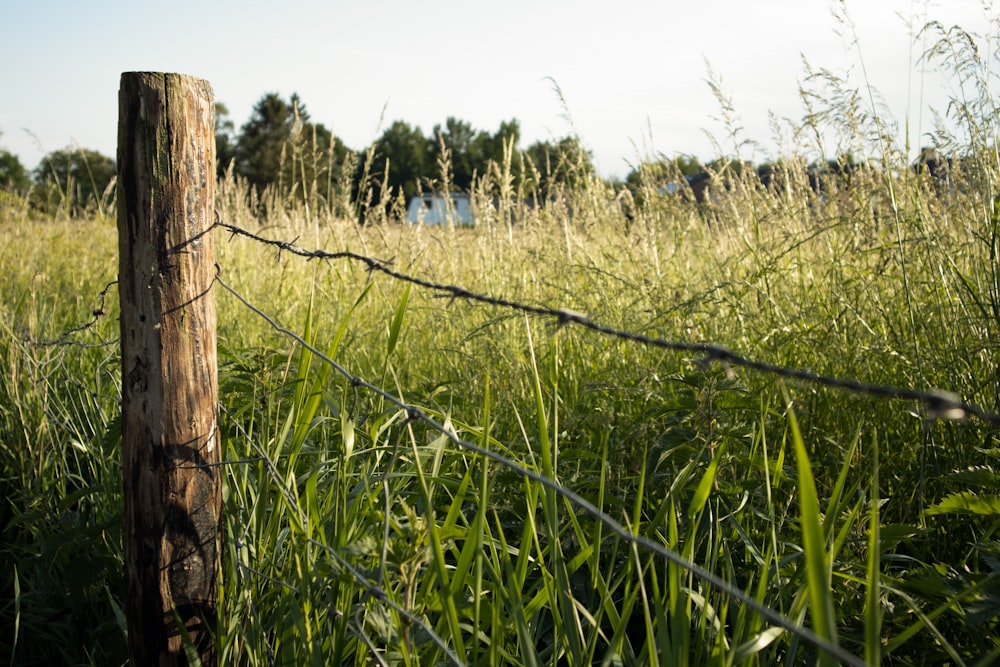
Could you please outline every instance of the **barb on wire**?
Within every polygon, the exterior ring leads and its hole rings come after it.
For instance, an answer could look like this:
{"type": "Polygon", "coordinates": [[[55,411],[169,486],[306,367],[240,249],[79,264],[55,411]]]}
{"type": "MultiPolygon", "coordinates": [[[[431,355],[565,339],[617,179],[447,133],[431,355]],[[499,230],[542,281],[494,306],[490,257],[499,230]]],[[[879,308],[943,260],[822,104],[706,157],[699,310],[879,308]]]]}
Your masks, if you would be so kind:
{"type": "MultiPolygon", "coordinates": [[[[524,467],[496,452],[461,438],[452,430],[432,418],[418,406],[409,403],[354,374],[297,334],[283,326],[252,303],[217,275],[217,282],[276,331],[294,340],[344,377],[352,386],[361,387],[376,394],[406,413],[408,420],[418,421],[441,433],[456,446],[488,459],[555,492],[606,527],[627,543],[644,549],[690,572],[695,576],[752,609],[770,622],[833,656],[843,664],[864,667],[866,663],[862,659],[836,644],[817,635],[814,631],[787,618],[726,581],[714,573],[661,544],[641,535],[637,535],[581,495],[538,472],[524,467]]],[[[317,543],[342,561],[339,555],[330,547],[317,543]]]]}
{"type": "Polygon", "coordinates": [[[29,336],[24,337],[25,342],[39,346],[73,346],[87,348],[95,348],[106,347],[117,343],[117,339],[95,343],[83,343],[76,341],[70,341],[71,336],[93,328],[101,318],[106,315],[105,300],[110,288],[118,284],[118,280],[112,280],[104,287],[98,295],[98,305],[92,311],[90,320],[82,324],[66,330],[56,339],[36,339],[29,336]]]}
{"type": "Polygon", "coordinates": [[[391,268],[388,262],[346,251],[333,253],[323,250],[304,250],[290,243],[265,238],[243,229],[220,221],[217,225],[230,231],[233,236],[243,236],[261,243],[271,245],[308,259],[348,259],[365,263],[370,272],[377,271],[393,278],[425,288],[453,301],[459,299],[501,307],[531,315],[552,318],[559,327],[572,324],[606,336],[664,350],[701,355],[705,362],[715,362],[832,388],[881,398],[916,401],[923,405],[927,419],[965,420],[971,415],[991,424],[1000,425],[1000,414],[988,411],[964,400],[956,393],[939,389],[921,390],[869,383],[854,379],[823,375],[804,369],[783,366],[746,357],[716,343],[674,341],[617,329],[595,322],[584,314],[563,308],[551,308],[532,305],[474,292],[459,286],[437,283],[399,272],[391,268]]]}
{"type": "Polygon", "coordinates": [[[290,242],[265,238],[236,226],[218,220],[215,225],[230,231],[232,236],[242,236],[266,245],[277,247],[281,251],[286,251],[292,254],[309,259],[322,259],[326,260],[341,259],[350,259],[362,262],[368,265],[370,271],[387,269],[391,261],[379,260],[348,251],[332,252],[322,250],[310,251],[298,247],[295,243],[299,237],[290,242]]]}

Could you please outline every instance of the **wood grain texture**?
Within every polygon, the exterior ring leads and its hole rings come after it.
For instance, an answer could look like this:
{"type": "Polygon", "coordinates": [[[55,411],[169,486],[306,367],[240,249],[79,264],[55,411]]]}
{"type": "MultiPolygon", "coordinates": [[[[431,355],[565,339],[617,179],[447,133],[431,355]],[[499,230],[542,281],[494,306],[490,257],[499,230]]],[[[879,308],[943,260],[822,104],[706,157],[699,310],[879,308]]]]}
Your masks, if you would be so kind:
{"type": "Polygon", "coordinates": [[[216,310],[212,287],[215,269],[212,233],[215,191],[215,97],[208,82],[177,74],[130,72],[122,74],[119,95],[118,176],[119,284],[121,311],[124,538],[130,659],[134,665],[186,665],[183,627],[205,664],[216,663],[211,631],[216,618],[221,499],[217,406],[216,310]]]}

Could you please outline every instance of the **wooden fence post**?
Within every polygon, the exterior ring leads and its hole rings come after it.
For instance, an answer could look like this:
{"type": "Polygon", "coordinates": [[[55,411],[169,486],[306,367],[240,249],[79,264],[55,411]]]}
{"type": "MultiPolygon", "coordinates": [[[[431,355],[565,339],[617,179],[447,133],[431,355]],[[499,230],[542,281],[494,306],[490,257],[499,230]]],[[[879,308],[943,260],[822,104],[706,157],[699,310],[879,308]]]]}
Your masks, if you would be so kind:
{"type": "Polygon", "coordinates": [[[121,75],[119,98],[118,177],[119,285],[121,317],[124,536],[129,654],[133,665],[187,665],[186,650],[194,649],[206,665],[217,663],[213,635],[217,610],[219,565],[221,496],[217,410],[216,314],[213,287],[215,269],[212,233],[215,191],[215,112],[213,91],[207,82],[178,74],[127,72],[121,75]]]}

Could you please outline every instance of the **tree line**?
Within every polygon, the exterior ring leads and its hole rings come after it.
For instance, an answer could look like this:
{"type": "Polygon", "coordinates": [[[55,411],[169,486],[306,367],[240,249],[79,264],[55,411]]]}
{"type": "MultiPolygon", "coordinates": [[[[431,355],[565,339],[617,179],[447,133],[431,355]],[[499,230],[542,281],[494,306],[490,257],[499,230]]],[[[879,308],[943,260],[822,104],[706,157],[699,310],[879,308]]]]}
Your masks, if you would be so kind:
{"type": "Polygon", "coordinates": [[[595,174],[590,155],[575,137],[565,137],[557,141],[538,141],[520,150],[521,130],[516,118],[501,123],[495,132],[476,129],[468,122],[451,116],[427,133],[399,119],[390,124],[373,144],[361,150],[351,150],[323,124],[313,121],[304,102],[295,93],[287,100],[272,92],[257,101],[248,120],[237,131],[225,105],[217,105],[217,162],[220,178],[231,174],[244,179],[257,194],[277,185],[283,195],[308,196],[337,188],[342,192],[349,190],[352,200],[390,200],[397,195],[407,199],[430,190],[470,191],[477,179],[492,173],[499,180],[510,179],[513,187],[533,192],[537,196],[547,196],[556,184],[573,185],[575,180],[595,174]]]}
{"type": "MultiPolygon", "coordinates": [[[[344,202],[360,216],[376,202],[392,204],[421,193],[446,190],[468,192],[486,176],[494,188],[509,186],[513,192],[537,201],[549,200],[558,186],[576,187],[596,175],[591,156],[572,135],[555,141],[538,141],[520,150],[521,130],[517,119],[501,122],[495,132],[476,129],[469,123],[451,116],[426,134],[403,120],[395,120],[368,148],[351,150],[322,123],[314,122],[298,94],[286,99],[273,92],[260,97],[247,121],[237,129],[225,104],[216,104],[216,140],[218,177],[239,179],[247,185],[249,196],[259,202],[271,192],[285,200],[344,202]]],[[[78,216],[106,210],[113,198],[116,161],[94,150],[72,147],[49,152],[34,170],[27,170],[16,156],[0,147],[0,192],[13,192],[40,213],[78,216]]],[[[704,165],[691,155],[645,161],[630,171],[623,185],[637,193],[644,183],[655,182],[661,187],[686,180],[697,197],[701,186],[721,175],[737,176],[755,171],[765,186],[788,165],[770,162],[759,166],[722,157],[704,165]]],[[[850,155],[833,160],[808,165],[810,186],[817,188],[823,175],[851,173],[862,166],[850,155]]],[[[937,177],[936,164],[948,165],[927,148],[913,167],[937,177]]]]}
{"type": "MultiPolygon", "coordinates": [[[[520,150],[521,130],[516,118],[502,122],[495,132],[476,129],[468,122],[451,116],[427,133],[399,119],[390,124],[373,144],[361,150],[353,150],[322,123],[313,121],[303,100],[295,93],[287,99],[273,92],[260,97],[247,121],[238,128],[224,103],[216,104],[216,144],[218,177],[235,177],[245,182],[252,197],[259,198],[276,189],[282,197],[303,198],[349,192],[351,201],[388,201],[400,195],[407,200],[418,193],[436,190],[469,191],[478,179],[489,174],[537,197],[547,197],[558,184],[570,185],[595,173],[591,157],[575,137],[536,142],[520,150]]],[[[16,156],[0,147],[0,189],[20,194],[36,209],[51,214],[63,209],[72,216],[109,203],[117,168],[114,159],[89,149],[72,147],[47,153],[34,170],[27,170],[16,156]]]]}
{"type": "Polygon", "coordinates": [[[34,170],[28,171],[16,156],[0,147],[0,192],[11,192],[27,201],[32,208],[46,214],[55,214],[61,211],[69,215],[80,215],[93,210],[103,210],[112,199],[114,180],[117,172],[114,160],[93,150],[82,148],[70,147],[48,153],[34,170]]]}

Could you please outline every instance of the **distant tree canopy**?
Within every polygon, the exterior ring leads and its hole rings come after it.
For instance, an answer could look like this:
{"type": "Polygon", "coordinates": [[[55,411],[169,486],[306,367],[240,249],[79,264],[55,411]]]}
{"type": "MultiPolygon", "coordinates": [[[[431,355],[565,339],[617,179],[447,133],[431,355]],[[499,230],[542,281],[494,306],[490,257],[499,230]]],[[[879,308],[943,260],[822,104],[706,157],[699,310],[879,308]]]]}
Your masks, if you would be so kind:
{"type": "Polygon", "coordinates": [[[28,172],[21,163],[17,156],[4,149],[0,149],[0,189],[7,189],[19,192],[24,192],[31,186],[31,180],[28,172]]]}
{"type": "Polygon", "coordinates": [[[695,156],[681,154],[672,158],[662,157],[642,162],[632,169],[626,176],[625,184],[638,198],[646,187],[652,187],[656,189],[674,191],[680,187],[686,177],[691,177],[705,172],[706,168],[695,156]]]}
{"type": "Polygon", "coordinates": [[[412,197],[422,190],[422,180],[430,178],[434,172],[433,161],[430,156],[430,143],[417,128],[412,127],[406,122],[397,120],[390,125],[374,143],[373,159],[375,171],[372,180],[379,184],[383,183],[393,190],[402,191],[406,198],[412,197]]]}
{"type": "MultiPolygon", "coordinates": [[[[495,132],[475,129],[469,122],[450,116],[426,134],[402,120],[393,121],[369,147],[354,152],[321,123],[313,122],[304,102],[294,93],[286,100],[276,93],[266,93],[255,104],[249,119],[238,130],[225,104],[216,102],[216,136],[217,174],[221,178],[231,173],[247,182],[259,198],[270,188],[284,199],[302,200],[317,197],[341,211],[362,211],[366,203],[404,201],[420,193],[446,189],[466,192],[486,184],[498,195],[500,186],[512,185],[517,196],[548,201],[563,188],[577,188],[596,176],[592,156],[573,135],[552,141],[537,141],[520,150],[521,128],[516,118],[501,122],[495,132]]],[[[43,211],[63,210],[74,216],[109,202],[109,186],[117,172],[114,160],[90,149],[69,148],[48,153],[34,170],[28,172],[14,155],[0,147],[0,189],[30,193],[30,204],[43,211]]],[[[651,185],[658,191],[670,191],[694,180],[723,182],[755,175],[765,188],[781,181],[794,165],[785,159],[759,165],[723,157],[704,164],[690,154],[644,161],[629,171],[624,184],[638,196],[651,185]]],[[[818,191],[865,168],[866,162],[846,153],[832,160],[819,160],[804,167],[810,188],[818,191]]],[[[927,147],[914,164],[914,170],[940,180],[947,180],[958,160],[927,147]]]]}
{"type": "Polygon", "coordinates": [[[435,125],[429,137],[403,121],[396,121],[386,129],[372,147],[374,173],[370,177],[376,190],[384,183],[395,192],[401,192],[407,199],[418,193],[445,188],[461,191],[470,191],[476,179],[489,175],[492,164],[495,172],[509,160],[509,168],[514,187],[537,197],[549,197],[557,184],[573,184],[595,173],[591,156],[575,138],[567,137],[554,144],[546,141],[536,142],[520,153],[516,148],[520,138],[520,126],[516,119],[502,122],[495,133],[475,129],[467,122],[449,116],[443,125],[435,125]]]}
{"type": "MultiPolygon", "coordinates": [[[[575,136],[536,142],[520,149],[521,127],[516,118],[501,122],[494,132],[476,129],[469,122],[450,116],[426,134],[403,120],[394,120],[370,146],[353,152],[322,123],[314,122],[303,100],[295,93],[286,99],[276,93],[266,93],[256,102],[248,120],[238,128],[225,104],[216,103],[216,134],[217,174],[223,178],[229,171],[247,182],[259,196],[272,187],[284,198],[326,198],[337,205],[360,210],[359,200],[389,202],[442,188],[468,192],[485,176],[497,193],[501,181],[511,184],[518,195],[546,201],[563,188],[580,186],[596,176],[592,156],[575,136]]],[[[115,161],[92,150],[72,148],[51,152],[30,174],[13,154],[0,148],[0,188],[31,192],[31,202],[40,209],[69,205],[80,211],[100,202],[116,172],[115,161]]],[[[765,185],[784,167],[780,163],[758,165],[722,158],[703,164],[694,156],[680,155],[641,162],[627,176],[625,184],[634,191],[651,182],[658,188],[682,182],[684,177],[707,173],[716,178],[731,178],[755,171],[765,185]]],[[[857,169],[857,161],[849,155],[809,166],[810,180],[826,174],[847,175],[857,169]]]]}
{"type": "Polygon", "coordinates": [[[490,163],[499,164],[503,163],[505,143],[513,142],[515,147],[520,139],[520,127],[516,119],[502,122],[496,133],[492,135],[485,131],[477,131],[467,122],[448,116],[443,127],[437,124],[431,133],[429,151],[433,165],[437,170],[437,175],[443,178],[445,167],[450,168],[450,177],[452,185],[459,190],[467,191],[471,188],[476,175],[483,176],[490,163]]]}
{"type": "Polygon", "coordinates": [[[508,165],[516,187],[526,187],[538,196],[547,196],[554,185],[595,174],[591,157],[574,137],[554,142],[536,142],[522,153],[516,150],[522,134],[517,119],[501,122],[495,133],[477,129],[467,122],[450,116],[428,134],[402,120],[396,120],[366,149],[355,153],[349,161],[350,150],[321,124],[312,121],[304,103],[295,93],[287,101],[275,93],[267,93],[255,104],[250,119],[235,133],[224,104],[217,107],[217,148],[220,175],[224,174],[231,159],[235,172],[259,192],[276,183],[283,188],[341,177],[344,163],[353,167],[351,193],[356,197],[390,200],[400,194],[407,199],[421,192],[445,188],[469,192],[477,178],[491,173],[491,165],[508,165]]]}
{"type": "MultiPolygon", "coordinates": [[[[520,151],[521,129],[516,118],[501,122],[495,132],[476,129],[469,122],[449,116],[428,134],[402,120],[393,121],[371,145],[360,151],[352,151],[324,125],[313,121],[303,100],[295,93],[287,99],[276,93],[266,93],[256,102],[248,120],[238,128],[225,104],[216,102],[216,170],[220,179],[231,173],[249,184],[258,199],[271,187],[283,198],[326,198],[332,205],[354,207],[359,200],[388,202],[443,188],[469,192],[480,178],[492,177],[495,190],[502,179],[527,197],[549,198],[557,186],[577,184],[595,174],[591,156],[574,136],[553,141],[539,141],[520,151]]],[[[14,155],[0,149],[0,187],[32,191],[31,201],[38,209],[54,211],[69,206],[75,215],[101,202],[116,172],[115,161],[92,150],[72,148],[50,152],[29,175],[14,155]]]]}
{"type": "Polygon", "coordinates": [[[566,137],[553,144],[547,141],[535,142],[522,152],[517,171],[517,175],[522,187],[533,192],[538,199],[549,199],[555,192],[556,188],[562,185],[573,187],[583,185],[586,180],[593,177],[596,173],[590,152],[583,148],[577,137],[566,137]]]}
{"type": "Polygon", "coordinates": [[[236,172],[247,179],[251,186],[261,189],[279,179],[283,157],[292,138],[293,127],[297,120],[301,122],[309,120],[304,106],[299,107],[297,97],[293,95],[290,103],[286,103],[279,95],[272,93],[266,95],[254,106],[250,119],[242,126],[235,150],[236,172]]]}
{"type": "MultiPolygon", "coordinates": [[[[298,196],[303,195],[303,190],[322,182],[328,182],[333,172],[337,173],[349,151],[323,124],[312,123],[306,107],[296,93],[287,102],[275,93],[269,93],[260,99],[254,107],[250,118],[241,128],[231,152],[236,174],[245,178],[259,193],[272,184],[277,184],[286,191],[294,185],[299,187],[298,196]]],[[[217,152],[221,155],[230,145],[224,130],[221,137],[217,132],[217,152]]]]}
{"type": "Polygon", "coordinates": [[[694,175],[702,172],[705,168],[696,157],[688,155],[678,155],[673,161],[680,173],[686,176],[690,175],[694,175]]]}
{"type": "Polygon", "coordinates": [[[94,206],[103,205],[108,188],[117,174],[117,168],[114,160],[93,150],[80,148],[68,148],[51,152],[44,157],[32,173],[37,186],[32,198],[33,203],[44,210],[53,211],[69,206],[68,214],[77,215],[94,206]]]}

